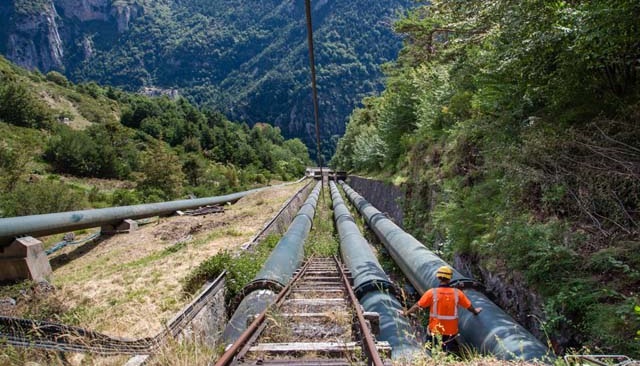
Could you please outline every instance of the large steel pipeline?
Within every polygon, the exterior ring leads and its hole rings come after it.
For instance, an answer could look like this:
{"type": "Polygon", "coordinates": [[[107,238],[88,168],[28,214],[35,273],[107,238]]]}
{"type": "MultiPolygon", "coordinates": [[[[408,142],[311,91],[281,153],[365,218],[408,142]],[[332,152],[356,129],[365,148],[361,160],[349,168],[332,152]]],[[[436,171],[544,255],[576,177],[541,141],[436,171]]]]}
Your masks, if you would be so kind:
{"type": "Polygon", "coordinates": [[[196,199],[181,200],[157,203],[84,210],[6,218],[0,219],[0,246],[9,244],[17,237],[26,235],[35,236],[41,236],[67,232],[80,229],[109,225],[116,225],[127,219],[139,219],[154,216],[164,216],[179,210],[184,210],[197,207],[216,204],[223,204],[229,202],[234,202],[251,193],[263,190],[270,187],[264,187],[221,196],[196,199]]]}
{"type": "Polygon", "coordinates": [[[252,317],[264,311],[275,299],[279,291],[287,285],[304,260],[304,243],[311,229],[321,187],[321,181],[319,181],[307,198],[294,218],[286,233],[281,238],[258,274],[243,290],[245,296],[238,306],[236,310],[222,334],[222,338],[226,345],[235,342],[248,326],[248,320],[253,320],[252,317]]]}
{"type": "Polygon", "coordinates": [[[402,359],[409,360],[415,355],[424,354],[425,350],[412,333],[411,327],[408,322],[400,313],[402,306],[394,295],[395,288],[377,260],[368,243],[361,233],[343,200],[335,182],[329,181],[333,204],[334,216],[340,239],[340,249],[343,260],[352,274],[354,285],[354,291],[365,311],[376,312],[380,315],[380,331],[379,340],[389,342],[392,348],[392,358],[396,360],[402,359]]]}
{"type": "MultiPolygon", "coordinates": [[[[554,358],[550,350],[546,347],[528,331],[480,292],[468,287],[464,292],[475,306],[483,308],[483,312],[477,317],[468,312],[462,310],[459,314],[459,328],[464,341],[474,346],[482,352],[488,352],[500,359],[509,360],[513,359],[538,360],[545,362],[551,362],[554,358]]],[[[438,286],[439,282],[435,276],[436,269],[447,264],[412,236],[400,228],[345,183],[340,182],[350,200],[365,219],[368,225],[382,242],[396,263],[415,288],[421,293],[438,286]]],[[[452,284],[463,286],[473,281],[454,270],[452,284]]]]}

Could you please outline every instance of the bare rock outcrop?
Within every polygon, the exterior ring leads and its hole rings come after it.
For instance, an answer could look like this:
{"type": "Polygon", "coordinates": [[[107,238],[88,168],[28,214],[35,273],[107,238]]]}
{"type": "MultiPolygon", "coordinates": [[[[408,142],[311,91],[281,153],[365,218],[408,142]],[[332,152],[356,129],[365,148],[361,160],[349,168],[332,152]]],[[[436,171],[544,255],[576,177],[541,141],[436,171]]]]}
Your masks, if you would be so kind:
{"type": "Polygon", "coordinates": [[[65,67],[63,61],[64,55],[63,42],[60,36],[58,22],[59,17],[52,1],[48,1],[43,7],[44,11],[39,13],[25,14],[15,14],[14,30],[8,35],[7,54],[8,58],[18,64],[30,69],[51,70],[61,70],[65,67]]]}
{"type": "Polygon", "coordinates": [[[14,6],[5,4],[2,9],[3,15],[2,20],[7,21],[6,40],[6,54],[7,58],[19,65],[29,69],[37,69],[44,73],[52,70],[65,71],[65,49],[71,54],[79,54],[86,60],[90,59],[95,53],[92,36],[83,31],[82,24],[89,22],[104,22],[116,32],[121,33],[128,31],[132,21],[144,14],[144,6],[128,1],[98,0],[46,0],[36,8],[25,8],[18,11],[14,6]]]}

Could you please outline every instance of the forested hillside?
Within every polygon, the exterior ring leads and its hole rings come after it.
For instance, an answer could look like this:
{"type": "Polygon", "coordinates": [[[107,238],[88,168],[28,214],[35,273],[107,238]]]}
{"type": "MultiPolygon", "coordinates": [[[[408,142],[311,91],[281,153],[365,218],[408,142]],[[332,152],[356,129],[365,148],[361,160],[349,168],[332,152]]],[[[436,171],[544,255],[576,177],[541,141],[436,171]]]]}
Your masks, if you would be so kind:
{"type": "MultiPolygon", "coordinates": [[[[230,119],[250,123],[267,122],[280,127],[285,137],[300,137],[310,148],[315,149],[304,1],[196,0],[192,1],[88,0],[80,3],[68,0],[14,0],[0,5],[0,19],[4,25],[0,31],[0,51],[18,64],[45,72],[56,69],[75,82],[95,82],[135,91],[150,87],[176,91],[194,103],[219,110],[230,119]]],[[[334,151],[337,135],[342,135],[348,114],[364,96],[382,89],[380,65],[395,58],[401,45],[399,37],[392,32],[391,25],[403,9],[414,4],[409,0],[336,1],[321,0],[312,2],[322,130],[328,157],[334,151]]]]}
{"type": "Polygon", "coordinates": [[[586,347],[582,352],[623,354],[640,358],[640,236],[640,46],[640,2],[623,0],[619,1],[527,2],[505,1],[434,1],[415,10],[395,25],[398,32],[406,35],[406,42],[396,63],[387,69],[386,89],[379,96],[364,99],[364,107],[354,111],[331,164],[336,168],[385,177],[406,189],[405,224],[415,235],[461,269],[467,268],[489,285],[502,284],[498,301],[540,338],[551,343],[557,352],[586,347]]]}
{"type": "Polygon", "coordinates": [[[249,125],[230,122],[221,113],[210,110],[201,111],[183,98],[173,101],[165,97],[152,98],[123,92],[111,87],[103,88],[94,83],[73,85],[60,73],[53,71],[44,75],[18,68],[0,56],[0,217],[62,211],[92,207],[113,206],[162,201],[192,196],[203,197],[240,191],[255,185],[264,185],[273,180],[290,180],[301,177],[310,162],[306,146],[298,139],[285,140],[277,127],[264,124],[249,125]]]}

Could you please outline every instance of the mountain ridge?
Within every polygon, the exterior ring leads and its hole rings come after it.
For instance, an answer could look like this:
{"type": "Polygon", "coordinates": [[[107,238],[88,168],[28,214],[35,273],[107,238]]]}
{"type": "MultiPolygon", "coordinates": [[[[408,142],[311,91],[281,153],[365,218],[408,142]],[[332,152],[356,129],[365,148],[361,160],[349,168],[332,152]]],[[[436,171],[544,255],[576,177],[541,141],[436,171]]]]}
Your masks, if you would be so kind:
{"type": "MultiPolygon", "coordinates": [[[[16,0],[0,7],[0,18],[10,26],[0,36],[0,51],[19,65],[44,72],[55,70],[63,73],[73,82],[93,81],[135,92],[146,86],[177,90],[194,104],[222,111],[228,118],[249,123],[268,122],[280,127],[285,137],[300,137],[314,153],[315,146],[304,8],[304,4],[274,0],[255,3],[250,1],[200,0],[191,2],[169,1],[154,2],[134,1],[84,0],[78,4],[67,0],[16,0]]],[[[381,64],[394,60],[402,41],[391,29],[393,19],[412,4],[409,0],[373,1],[365,4],[324,0],[312,4],[320,104],[320,115],[327,156],[334,150],[331,136],[344,134],[347,116],[363,97],[382,90],[381,64]]]]}

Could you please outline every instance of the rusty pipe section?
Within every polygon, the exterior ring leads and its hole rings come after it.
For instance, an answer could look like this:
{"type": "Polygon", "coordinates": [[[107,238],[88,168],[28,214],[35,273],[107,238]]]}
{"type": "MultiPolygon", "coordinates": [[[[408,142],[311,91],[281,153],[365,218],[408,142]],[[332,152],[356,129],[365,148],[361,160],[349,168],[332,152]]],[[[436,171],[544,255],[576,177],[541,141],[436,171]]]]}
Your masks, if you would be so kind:
{"type": "Polygon", "coordinates": [[[67,232],[80,229],[110,225],[116,225],[127,219],[139,219],[154,216],[166,216],[176,211],[216,204],[223,204],[236,201],[249,194],[263,190],[269,187],[264,187],[226,195],[195,199],[190,199],[148,204],[115,207],[35,215],[5,218],[0,219],[0,246],[8,244],[17,237],[27,235],[35,237],[67,232]]]}
{"type": "Polygon", "coordinates": [[[343,260],[353,277],[354,292],[364,309],[369,312],[377,312],[380,317],[380,331],[379,340],[388,341],[392,348],[392,359],[397,360],[402,359],[411,360],[414,355],[424,354],[425,348],[416,340],[408,321],[400,313],[402,306],[395,296],[395,287],[382,268],[366,240],[363,236],[344,202],[336,185],[333,181],[329,181],[333,205],[334,217],[340,240],[340,249],[343,260]]]}
{"type": "MultiPolygon", "coordinates": [[[[468,287],[464,292],[476,307],[483,307],[483,312],[477,317],[466,311],[460,311],[459,316],[459,324],[460,332],[466,342],[474,346],[482,352],[492,353],[497,358],[506,360],[519,359],[531,361],[536,360],[551,363],[554,357],[548,348],[523,327],[480,292],[468,287]]],[[[396,263],[415,288],[421,293],[438,286],[439,282],[435,276],[436,269],[447,263],[425,247],[422,243],[396,225],[389,219],[344,182],[340,182],[347,196],[365,219],[368,225],[382,242],[396,263]]],[[[454,270],[452,284],[457,284],[463,287],[473,281],[454,270]]]]}
{"type": "Polygon", "coordinates": [[[234,343],[246,329],[249,321],[256,315],[260,313],[275,301],[278,292],[288,284],[296,271],[301,265],[304,259],[304,243],[311,229],[320,192],[323,183],[319,181],[297,213],[287,231],[280,240],[258,274],[243,290],[244,296],[223,332],[222,337],[225,344],[234,343]]]}

